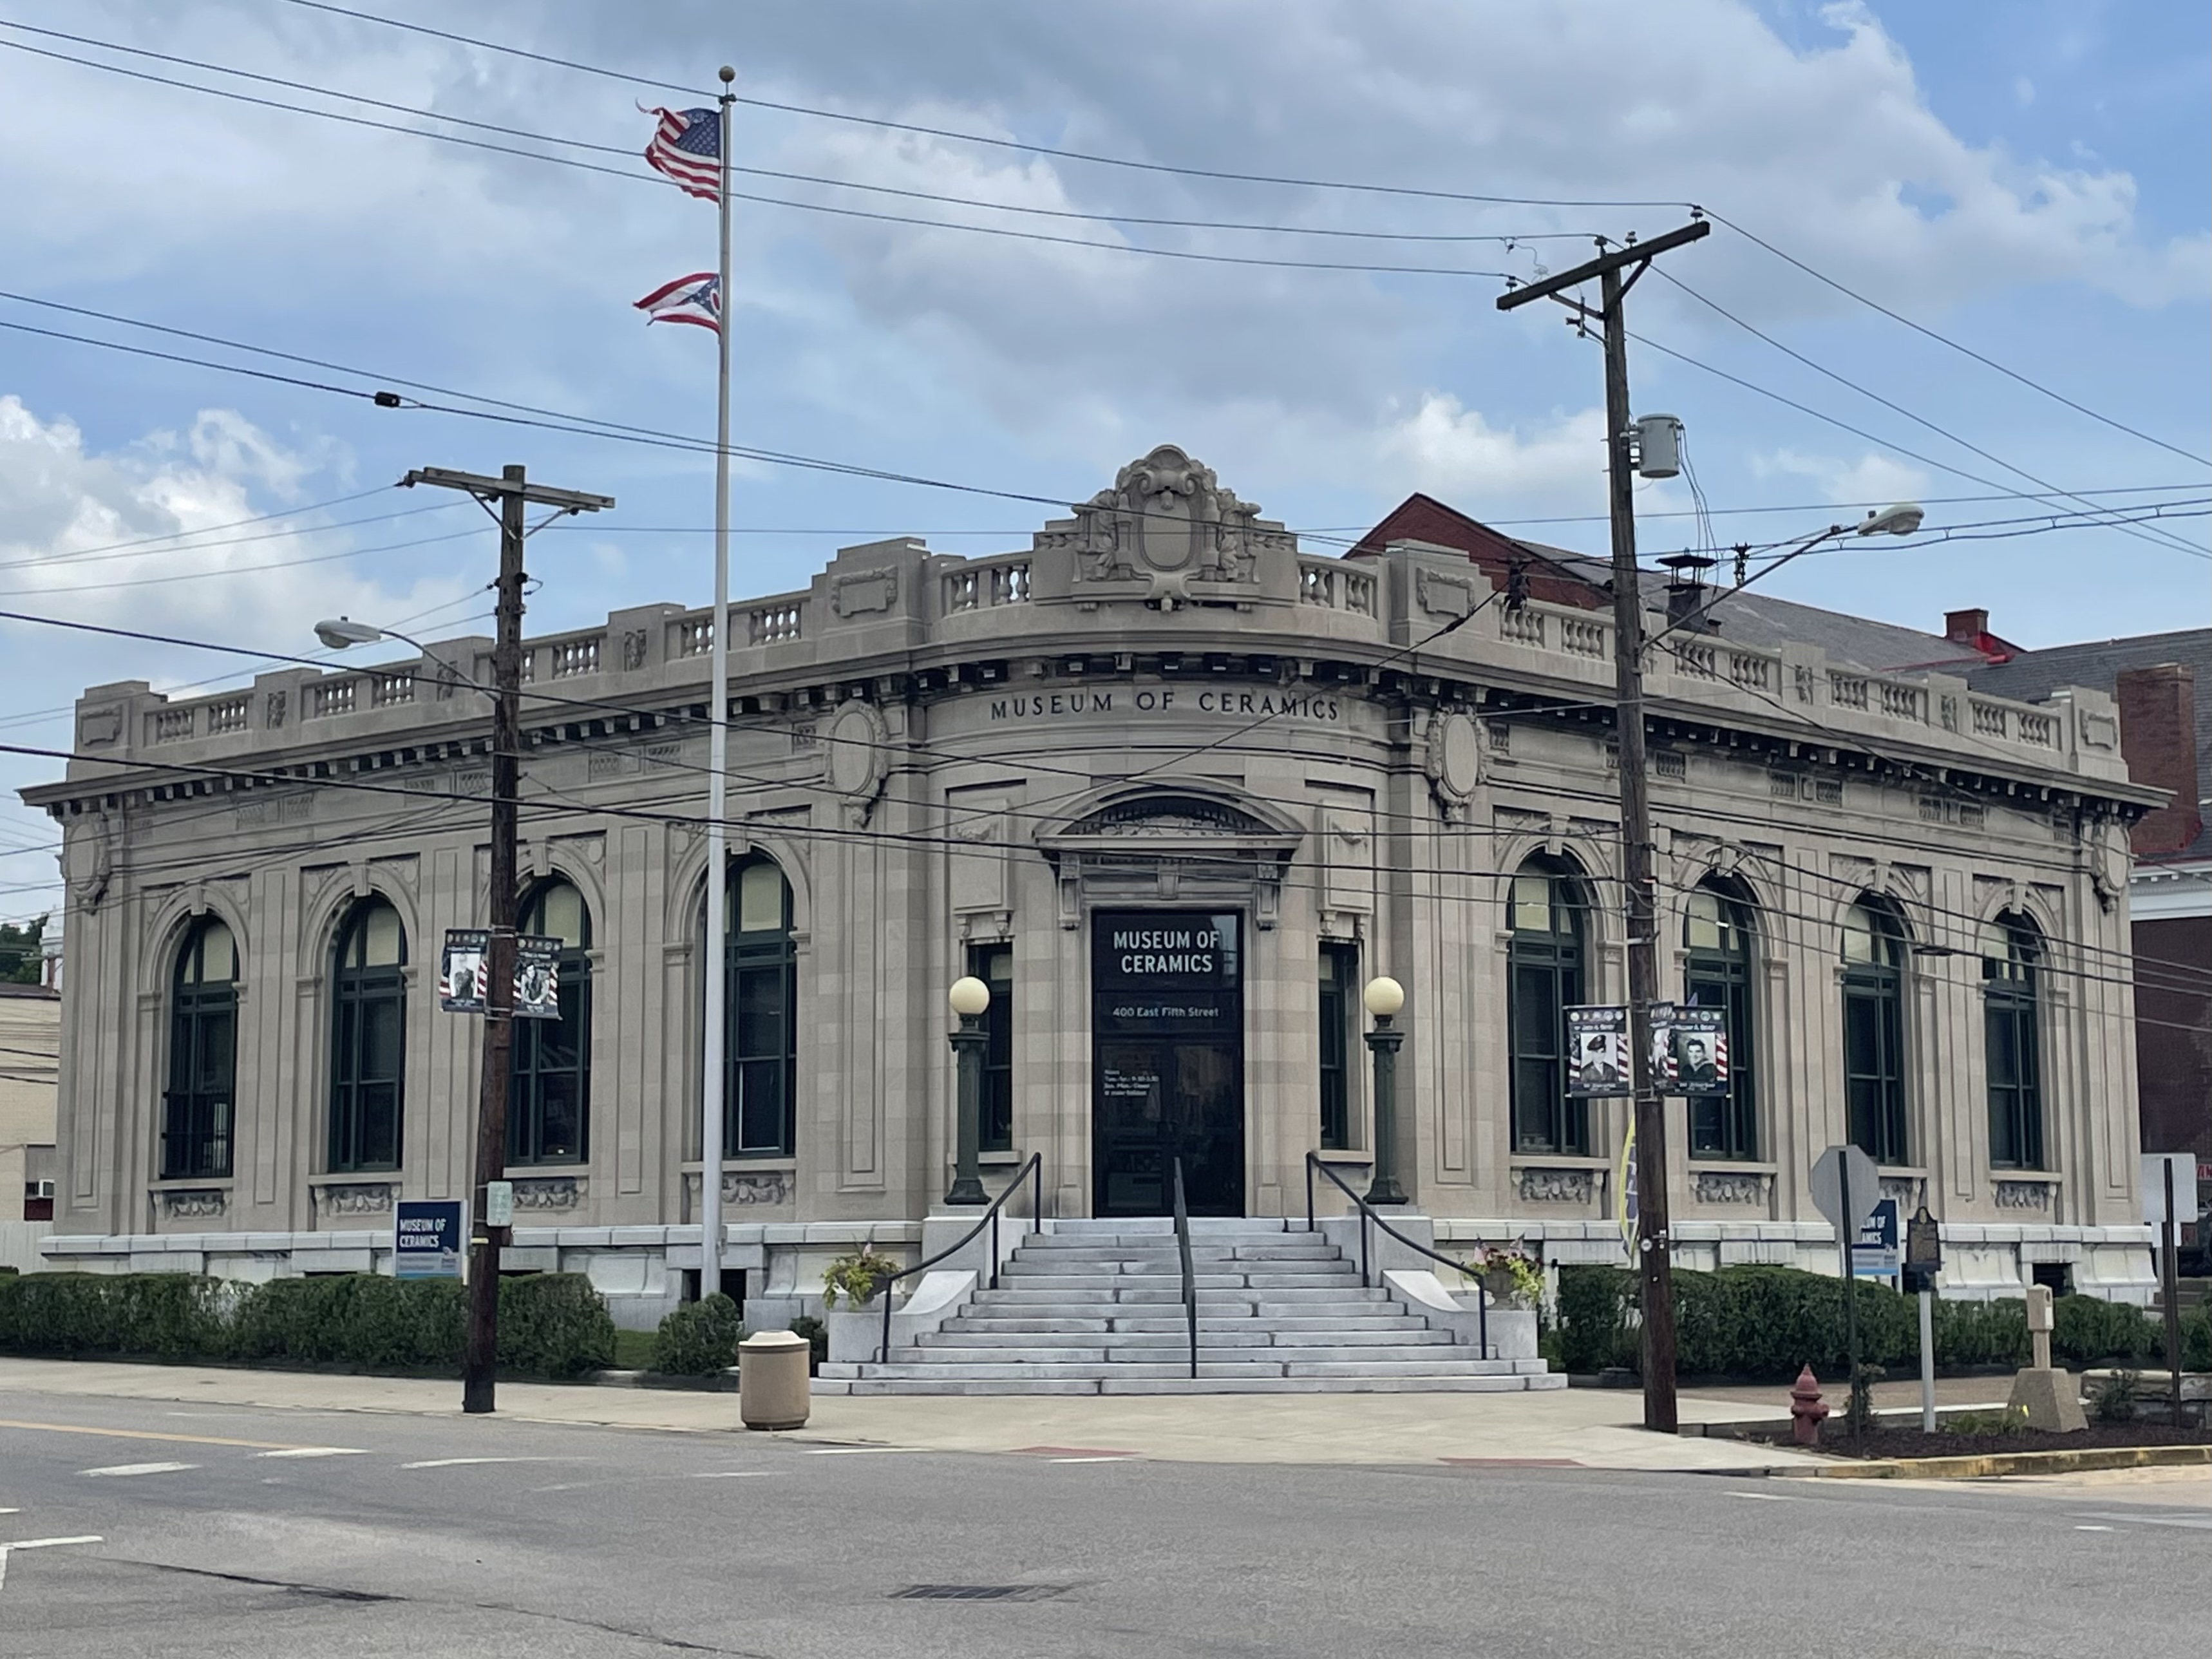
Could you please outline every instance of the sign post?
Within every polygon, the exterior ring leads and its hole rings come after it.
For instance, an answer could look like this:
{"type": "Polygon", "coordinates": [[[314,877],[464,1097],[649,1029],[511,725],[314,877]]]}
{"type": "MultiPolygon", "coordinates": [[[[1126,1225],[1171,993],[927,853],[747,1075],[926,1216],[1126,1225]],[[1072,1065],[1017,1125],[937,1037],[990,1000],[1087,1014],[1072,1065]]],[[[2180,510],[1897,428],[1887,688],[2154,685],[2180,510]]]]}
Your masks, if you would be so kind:
{"type": "Polygon", "coordinates": [[[2157,1153],[2143,1155],[2141,1194],[2145,1222],[2160,1226],[2160,1279],[2173,1425],[2179,1428],[2183,1421],[2180,1382],[2179,1311],[2178,1299],[2176,1190],[2188,1194],[2192,1220],[2196,1212],[2195,1153],[2157,1153]]]}
{"type": "Polygon", "coordinates": [[[1861,1228],[1875,1211],[1880,1196],[1878,1171],[1871,1158],[1858,1146],[1849,1145],[1829,1147],[1814,1164],[1810,1186],[1816,1207],[1836,1226],[1844,1286],[1849,1382],[1856,1389],[1860,1364],[1856,1302],[1855,1242],[1861,1228]]]}
{"type": "Polygon", "coordinates": [[[1902,1287],[1917,1296],[1922,1394],[1922,1425],[1923,1432],[1933,1433],[1936,1427],[1934,1382],[1935,1352],[1932,1324],[1932,1300],[1935,1279],[1941,1267],[1940,1226],[1923,1204],[1906,1227],[1902,1287]]]}

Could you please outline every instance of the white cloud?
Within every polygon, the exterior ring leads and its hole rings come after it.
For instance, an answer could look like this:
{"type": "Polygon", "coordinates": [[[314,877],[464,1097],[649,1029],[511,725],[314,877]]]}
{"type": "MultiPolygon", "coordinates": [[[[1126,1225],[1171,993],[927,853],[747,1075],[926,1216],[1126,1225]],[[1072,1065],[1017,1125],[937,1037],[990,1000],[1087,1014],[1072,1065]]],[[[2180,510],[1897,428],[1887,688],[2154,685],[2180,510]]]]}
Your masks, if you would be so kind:
{"type": "Polygon", "coordinates": [[[1926,472],[1877,453],[1865,453],[1854,460],[1783,449],[1751,457],[1753,476],[1802,477],[1811,482],[1827,501],[1840,504],[1898,501],[1917,498],[1928,493],[1930,479],[1926,472]]]}
{"type": "Polygon", "coordinates": [[[1431,392],[1424,397],[1417,409],[1382,427],[1373,447],[1382,468],[1407,489],[1419,489],[1483,513],[1564,507],[1602,510],[1605,459],[1603,413],[1595,408],[1561,416],[1530,431],[1494,427],[1480,410],[1465,408],[1452,394],[1431,392]]]}

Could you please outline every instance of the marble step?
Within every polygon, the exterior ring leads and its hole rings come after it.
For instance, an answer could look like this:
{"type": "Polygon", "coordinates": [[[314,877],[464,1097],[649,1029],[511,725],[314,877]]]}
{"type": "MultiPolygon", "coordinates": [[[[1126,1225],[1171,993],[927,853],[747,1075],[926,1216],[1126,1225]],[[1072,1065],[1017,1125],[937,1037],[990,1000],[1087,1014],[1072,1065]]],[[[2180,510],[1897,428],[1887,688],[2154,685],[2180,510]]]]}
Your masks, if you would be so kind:
{"type": "MultiPolygon", "coordinates": [[[[1180,1284],[1077,1285],[1048,1281],[1042,1284],[1008,1284],[978,1292],[977,1300],[1007,1308],[1050,1304],[1098,1306],[1182,1305],[1180,1284]]],[[[1355,1280],[1308,1286],[1198,1286],[1200,1310],[1272,1305],[1290,1312],[1300,1304],[1391,1306],[1385,1291],[1361,1286],[1355,1280]]]]}
{"type": "MultiPolygon", "coordinates": [[[[1180,1336],[1187,1328],[1184,1316],[1116,1317],[1076,1316],[1050,1318],[985,1314],[962,1314],[945,1322],[945,1331],[994,1332],[1010,1334],[1085,1334],[1110,1331],[1180,1336]]],[[[1295,1334],[1330,1332],[1395,1334],[1429,1331],[1426,1322],[1412,1316],[1379,1313],[1330,1317],[1260,1321],[1253,1317],[1223,1319],[1202,1314],[1199,1322],[1201,1334],[1249,1335],[1274,1331],[1295,1334]]]]}
{"type": "MultiPolygon", "coordinates": [[[[1308,1346],[1226,1346],[1200,1343],[1200,1366],[1234,1374],[1246,1370],[1283,1373],[1316,1364],[1339,1364],[1386,1369],[1407,1364],[1448,1372],[1457,1364],[1487,1362],[1470,1348],[1414,1345],[1365,1347],[1317,1344],[1308,1346]]],[[[1188,1364],[1188,1351],[1170,1345],[1034,1346],[1027,1344],[1012,1346],[945,1346],[934,1345],[893,1347],[889,1357],[892,1363],[967,1370],[969,1366],[1092,1364],[1152,1366],[1188,1364]]]]}
{"type": "MultiPolygon", "coordinates": [[[[1145,1217],[1049,1218],[1035,1237],[1140,1237],[1151,1240],[1174,1238],[1174,1224],[1170,1216],[1145,1217]]],[[[1294,1228],[1288,1218],[1236,1218],[1191,1217],[1188,1224],[1193,1241],[1230,1238],[1259,1240],[1295,1231],[1300,1237],[1309,1237],[1301,1215],[1294,1228]]]]}
{"type": "MultiPolygon", "coordinates": [[[[1178,1267],[1148,1269],[1141,1264],[1121,1264],[1093,1270],[1063,1270],[1011,1263],[1000,1271],[1000,1288],[1030,1288],[1055,1286],[1118,1289],[1174,1287],[1179,1295],[1182,1277],[1178,1267]]],[[[1272,1267],[1262,1270],[1224,1272],[1200,1267],[1192,1275],[1194,1285],[1200,1290],[1274,1289],[1314,1289],[1358,1284],[1356,1270],[1343,1268],[1325,1272],[1285,1271],[1272,1267]]]]}
{"type": "Polygon", "coordinates": [[[907,1379],[830,1377],[826,1375],[815,1382],[814,1393],[827,1396],[1114,1396],[1236,1395],[1502,1394],[1565,1389],[1565,1376],[1298,1377],[1213,1378],[1108,1376],[1094,1379],[1042,1379],[962,1380],[933,1376],[907,1379]]]}
{"type": "MultiPolygon", "coordinates": [[[[1133,1240],[1119,1242],[1055,1239],[1031,1237],[1012,1252],[1013,1261],[1086,1262],[1133,1259],[1152,1261],[1180,1262],[1180,1251],[1171,1243],[1133,1240]]],[[[1229,1243],[1194,1243],[1194,1261],[1342,1261],[1341,1252],[1324,1242],[1229,1243]]]]}
{"type": "MultiPolygon", "coordinates": [[[[1243,1349],[1297,1349],[1318,1346],[1379,1349],[1402,1346],[1451,1346],[1455,1341],[1450,1333],[1421,1327],[1367,1330],[1332,1328],[1317,1330],[1290,1332],[1255,1325],[1243,1329],[1200,1328],[1200,1346],[1243,1349]]],[[[1076,1346],[1139,1350],[1181,1347],[1188,1342],[1188,1328],[1180,1326],[1169,1329],[1132,1331],[1116,1329],[1087,1333],[1028,1333],[989,1329],[947,1328],[919,1335],[921,1347],[959,1350],[966,1348],[1076,1346]]]]}
{"type": "MultiPolygon", "coordinates": [[[[896,1379],[941,1377],[950,1380],[1006,1381],[1033,1377],[1053,1379],[1128,1376],[1188,1377],[1188,1361],[1117,1360],[1097,1358],[1031,1360],[1012,1358],[950,1361],[909,1349],[896,1349],[890,1363],[860,1362],[862,1376],[896,1379]]],[[[1213,1357],[1200,1352],[1200,1375],[1223,1380],[1256,1376],[1338,1377],[1403,1376],[1518,1376],[1514,1360],[1467,1358],[1442,1359],[1428,1355],[1395,1359],[1345,1358],[1250,1360],[1213,1357]]]]}

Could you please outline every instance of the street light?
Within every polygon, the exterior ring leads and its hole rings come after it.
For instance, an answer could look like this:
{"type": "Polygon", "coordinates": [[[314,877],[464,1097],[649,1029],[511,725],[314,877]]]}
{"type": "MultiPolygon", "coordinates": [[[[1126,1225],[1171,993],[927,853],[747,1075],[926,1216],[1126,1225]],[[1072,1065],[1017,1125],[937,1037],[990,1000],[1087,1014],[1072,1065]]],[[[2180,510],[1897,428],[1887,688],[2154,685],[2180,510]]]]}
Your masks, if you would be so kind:
{"type": "Polygon", "coordinates": [[[1363,1004],[1376,1024],[1364,1038],[1373,1057],[1375,1157],[1371,1182],[1364,1200],[1370,1205],[1405,1205],[1410,1198],[1397,1177],[1395,1100],[1395,1060],[1405,1035],[1391,1024],[1407,1000],[1403,987],[1392,977],[1379,976],[1369,981],[1363,993],[1363,1004]]]}
{"type": "MultiPolygon", "coordinates": [[[[1849,536],[1870,537],[1879,535],[1907,536],[1920,529],[1925,519],[1924,509],[1917,502],[1904,501],[1869,512],[1856,525],[1832,524],[1767,563],[1757,572],[1737,581],[1735,586],[1678,618],[1647,641],[1647,647],[1699,621],[1724,599],[1730,597],[1797,557],[1832,540],[1849,536]]],[[[1740,572],[1748,549],[1738,548],[1740,572]]]]}
{"type": "Polygon", "coordinates": [[[426,644],[397,629],[357,622],[343,616],[334,619],[325,619],[314,624],[313,632],[323,645],[336,652],[356,646],[394,640],[415,648],[427,661],[434,662],[457,681],[495,697],[495,689],[462,674],[457,666],[435,654],[426,644]]]}
{"type": "Polygon", "coordinates": [[[981,1205],[987,1201],[979,1171],[981,1075],[988,1036],[980,1023],[992,1000],[989,988],[981,979],[965,975],[951,985],[947,1000],[961,1024],[949,1039],[956,1057],[957,1084],[956,1165],[954,1180],[944,1200],[948,1206],[981,1205]]]}

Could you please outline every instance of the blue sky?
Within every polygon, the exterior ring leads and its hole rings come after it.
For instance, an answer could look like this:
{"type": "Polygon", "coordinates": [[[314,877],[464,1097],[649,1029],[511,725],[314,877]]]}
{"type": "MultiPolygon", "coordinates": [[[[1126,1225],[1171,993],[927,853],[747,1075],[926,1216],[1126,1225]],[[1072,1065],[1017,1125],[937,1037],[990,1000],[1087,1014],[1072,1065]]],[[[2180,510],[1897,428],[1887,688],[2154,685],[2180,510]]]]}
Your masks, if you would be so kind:
{"type": "MultiPolygon", "coordinates": [[[[1172,164],[1510,197],[1703,204],[1852,288],[2191,456],[2209,453],[2212,46],[2202,6],[1825,6],[1612,0],[1510,9],[1387,0],[1093,5],[675,3],[645,9],[520,2],[470,7],[470,33],[697,88],[726,59],[751,97],[1172,164]]],[[[1569,547],[1602,545],[1599,359],[1544,306],[1500,316],[1496,279],[1215,265],[748,204],[740,211],[732,331],[739,441],[1016,494],[1081,500],[1158,441],[1182,443],[1267,514],[1327,539],[1423,489],[1474,514],[1569,547]]],[[[302,375],[359,387],[399,376],[612,421],[711,434],[712,339],[697,330],[644,326],[629,301],[714,258],[714,216],[622,155],[568,152],[631,176],[598,174],[239,103],[0,49],[0,289],[363,368],[302,375]]],[[[533,629],[580,624],[618,605],[708,595],[710,471],[701,457],[412,410],[0,330],[0,608],[295,652],[328,611],[461,631],[495,550],[474,509],[384,490],[408,466],[524,464],[548,481],[617,495],[618,510],[534,546],[533,629]],[[99,549],[196,531],[124,559],[99,549]]],[[[1631,355],[1636,404],[1680,415],[1723,541],[1776,542],[1898,495],[1928,500],[1931,526],[2024,518],[2047,506],[1940,499],[2058,488],[2207,495],[2207,467],[2087,418],[1853,302],[1726,229],[1667,260],[1668,273],[1786,345],[1952,434],[1946,437],[1790,359],[1659,279],[1638,289],[1631,322],[1644,337],[1865,431],[1858,437],[1642,345],[1631,355]]],[[[1082,216],[1058,220],[757,178],[756,193],[1165,249],[1528,273],[1583,258],[1589,234],[1666,229],[1682,209],[1511,206],[1193,179],[747,108],[738,149],[747,166],[1082,216]],[[1146,228],[1133,216],[1434,236],[1563,236],[1513,246],[1146,228]]],[[[15,21],[628,151],[650,131],[634,103],[696,101],[269,0],[15,0],[15,21]]],[[[1801,560],[1774,591],[1929,629],[1951,607],[1986,605],[1996,631],[2029,645],[2204,623],[2212,580],[2203,558],[2107,527],[1801,560]]],[[[914,532],[952,552],[1021,547],[1046,507],[793,469],[745,468],[735,499],[737,592],[795,587],[841,543],[914,532]]],[[[226,660],[0,621],[0,742],[64,747],[75,691],[112,678],[197,684],[226,660]]],[[[0,917],[52,902],[49,825],[0,807],[0,917]]],[[[425,129],[436,124],[1,28],[1,40],[425,129]]],[[[245,362],[241,356],[0,300],[0,319],[245,362]]],[[[1676,486],[1643,495],[1649,553],[1695,538],[1676,486]]],[[[445,26],[453,12],[415,0],[359,0],[379,15],[445,26]]],[[[56,762],[0,756],[0,788],[52,775],[56,762]]],[[[2166,526],[2202,549],[2206,519],[2166,526]]]]}

